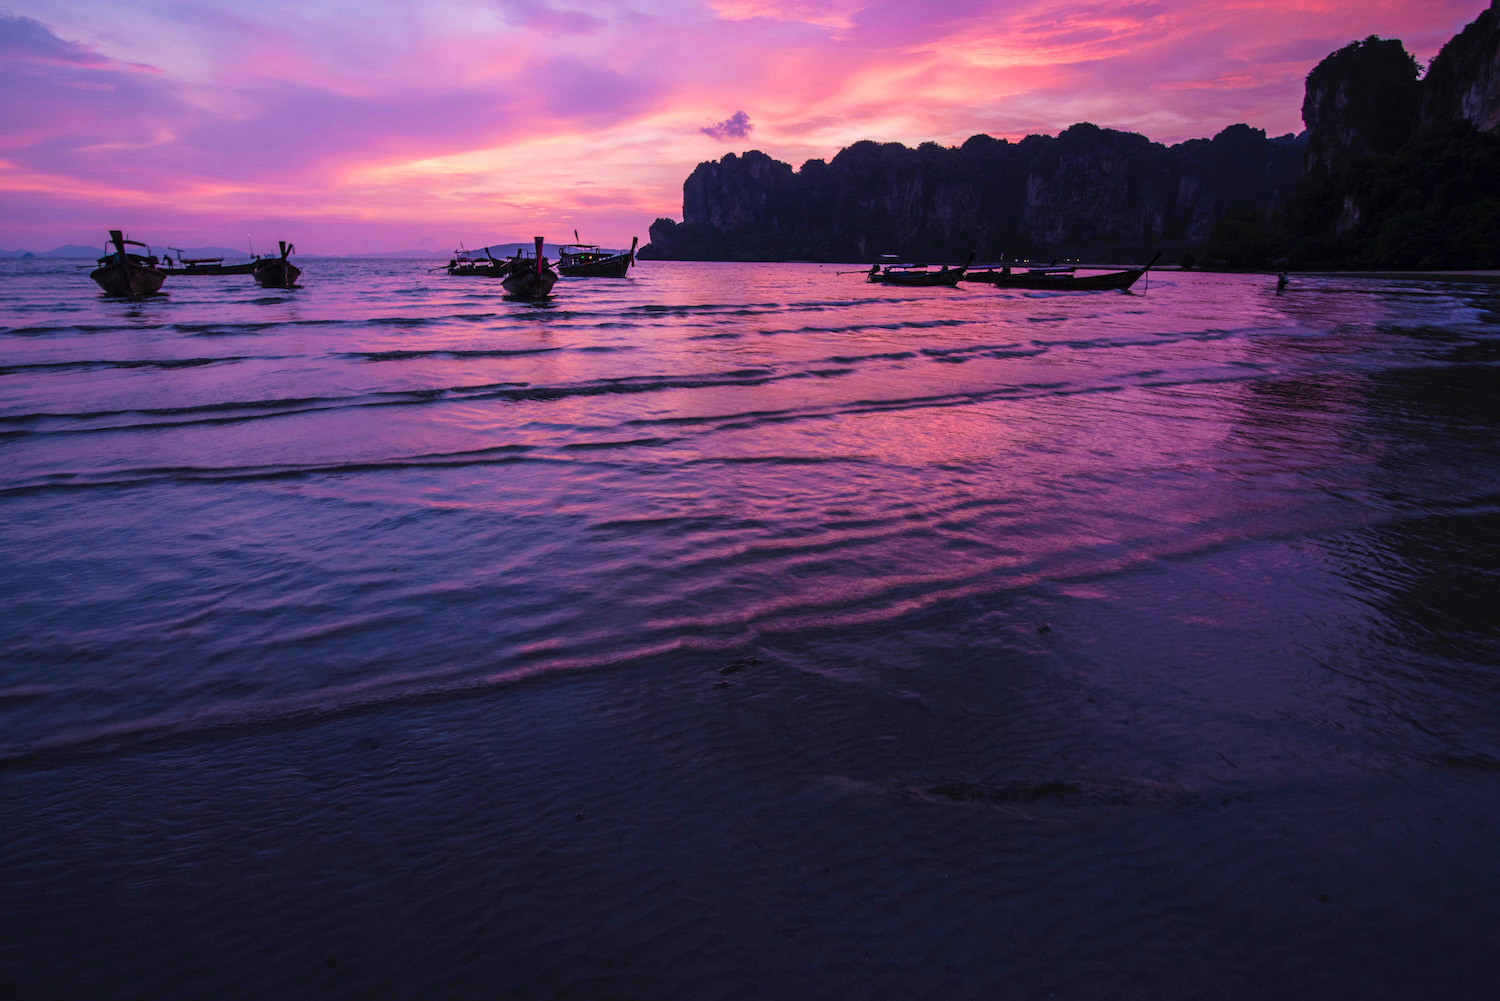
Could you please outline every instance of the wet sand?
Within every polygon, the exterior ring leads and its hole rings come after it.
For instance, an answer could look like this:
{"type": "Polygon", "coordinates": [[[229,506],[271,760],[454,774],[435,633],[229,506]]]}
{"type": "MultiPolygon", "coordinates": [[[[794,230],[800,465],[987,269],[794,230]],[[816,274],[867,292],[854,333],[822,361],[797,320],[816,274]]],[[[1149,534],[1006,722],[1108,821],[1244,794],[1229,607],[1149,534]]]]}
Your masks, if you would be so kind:
{"type": "Polygon", "coordinates": [[[1499,761],[1437,753],[1420,729],[1358,711],[1382,681],[1376,672],[1353,678],[1322,643],[1331,620],[1287,622],[1265,593],[1317,579],[1318,547],[1260,542],[1134,577],[1041,587],[994,604],[964,602],[914,615],[877,634],[815,629],[724,652],[680,651],[647,662],[520,682],[480,696],[354,715],[310,727],[192,735],[119,755],[100,748],[68,761],[5,773],[13,894],[3,990],[10,997],[899,998],[1483,997],[1500,971],[1500,857],[1492,849],[1499,761]]]}

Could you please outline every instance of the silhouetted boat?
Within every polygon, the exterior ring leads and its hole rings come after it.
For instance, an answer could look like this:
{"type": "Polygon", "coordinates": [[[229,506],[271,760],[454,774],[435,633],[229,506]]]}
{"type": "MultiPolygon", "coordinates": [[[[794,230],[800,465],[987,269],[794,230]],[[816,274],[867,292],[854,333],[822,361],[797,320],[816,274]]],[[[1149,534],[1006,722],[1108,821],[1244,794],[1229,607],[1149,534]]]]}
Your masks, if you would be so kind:
{"type": "Polygon", "coordinates": [[[204,258],[183,258],[181,249],[168,247],[169,251],[176,250],[178,256],[176,262],[168,255],[164,255],[161,261],[162,268],[168,275],[199,276],[253,274],[259,262],[259,258],[237,264],[225,265],[222,257],[204,258]]]}
{"type": "Polygon", "coordinates": [[[159,268],[157,260],[146,244],[123,238],[121,230],[110,230],[109,235],[115,251],[98,259],[98,266],[89,275],[107,294],[131,296],[155,294],[166,279],[166,273],[159,268]],[[147,251],[144,255],[127,252],[126,245],[141,247],[147,251]]]}
{"type": "Polygon", "coordinates": [[[1145,267],[1098,274],[1076,275],[1072,269],[1041,268],[1015,272],[1008,266],[998,269],[988,268],[970,271],[964,280],[987,283],[1002,288],[1055,291],[1084,291],[1127,290],[1146,273],[1161,255],[1157,253],[1145,267]]]}
{"type": "Polygon", "coordinates": [[[535,239],[536,255],[534,260],[518,256],[509,261],[509,270],[502,283],[509,296],[518,299],[532,300],[547,298],[559,276],[542,254],[543,238],[538,235],[535,239]]]}
{"type": "Polygon", "coordinates": [[[487,246],[480,251],[472,252],[461,249],[455,251],[446,268],[448,274],[454,276],[500,278],[509,272],[511,262],[494,258],[487,246]],[[485,255],[483,257],[475,256],[481,252],[485,255]]]}
{"type": "Polygon", "coordinates": [[[972,252],[964,265],[956,268],[943,267],[938,270],[930,270],[927,265],[873,265],[867,275],[867,281],[910,287],[954,287],[965,274],[976,254],[972,252]]]}
{"type": "Polygon", "coordinates": [[[621,253],[614,253],[602,250],[596,245],[573,244],[559,247],[560,258],[557,270],[563,277],[626,277],[629,268],[634,262],[638,237],[633,237],[630,251],[621,253]]]}
{"type": "Polygon", "coordinates": [[[284,241],[279,241],[280,257],[265,256],[255,263],[253,274],[255,281],[264,287],[285,288],[293,287],[301,273],[301,269],[292,264],[288,259],[288,255],[294,252],[294,246],[284,241]]]}

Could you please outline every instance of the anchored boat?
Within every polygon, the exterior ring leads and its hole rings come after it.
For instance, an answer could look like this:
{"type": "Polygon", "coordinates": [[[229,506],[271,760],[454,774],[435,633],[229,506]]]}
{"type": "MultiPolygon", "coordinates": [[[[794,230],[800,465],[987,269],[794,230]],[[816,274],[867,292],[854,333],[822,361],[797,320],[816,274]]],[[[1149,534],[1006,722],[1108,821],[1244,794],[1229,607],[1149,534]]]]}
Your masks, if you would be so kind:
{"type": "Polygon", "coordinates": [[[873,265],[867,274],[867,281],[872,282],[911,287],[955,287],[964,276],[977,253],[972,252],[965,264],[956,268],[950,268],[945,265],[937,270],[931,270],[926,264],[901,264],[873,265]]]}
{"type": "MultiPolygon", "coordinates": [[[[564,277],[626,277],[629,268],[634,263],[638,237],[633,237],[630,251],[618,253],[603,250],[596,245],[586,245],[579,243],[559,247],[559,262],[557,270],[564,277]]],[[[575,241],[578,234],[575,229],[575,241]]]]}
{"type": "Polygon", "coordinates": [[[260,261],[256,259],[241,263],[225,265],[223,257],[201,258],[184,258],[182,249],[169,247],[167,251],[176,251],[177,258],[174,262],[170,254],[162,256],[161,265],[163,269],[168,275],[201,276],[253,274],[260,261]]]}
{"type": "Polygon", "coordinates": [[[447,275],[453,276],[501,278],[509,271],[510,262],[494,258],[488,246],[472,252],[463,249],[455,250],[453,256],[446,266],[447,275]],[[483,257],[477,256],[482,253],[483,257]]]}
{"type": "Polygon", "coordinates": [[[280,257],[266,256],[255,263],[253,274],[255,281],[263,287],[280,288],[292,288],[301,274],[301,269],[292,264],[287,257],[296,250],[293,245],[284,241],[279,241],[280,257]]]}
{"type": "Polygon", "coordinates": [[[97,266],[89,276],[108,294],[129,296],[149,295],[157,292],[165,281],[166,274],[158,265],[157,259],[146,244],[123,238],[122,231],[112,230],[108,232],[115,251],[98,259],[97,266]],[[142,247],[146,253],[140,254],[128,252],[126,246],[142,247]]]}
{"type": "Polygon", "coordinates": [[[964,280],[992,284],[1002,288],[1057,291],[1082,291],[1127,290],[1149,270],[1162,255],[1158,252],[1144,267],[1097,274],[1077,275],[1073,269],[1039,268],[1016,272],[1009,267],[979,269],[968,272],[964,280]]]}
{"type": "Polygon", "coordinates": [[[543,237],[534,237],[536,254],[534,262],[518,255],[510,263],[510,267],[502,282],[508,296],[515,299],[534,300],[549,297],[558,277],[557,273],[543,255],[543,237]]]}

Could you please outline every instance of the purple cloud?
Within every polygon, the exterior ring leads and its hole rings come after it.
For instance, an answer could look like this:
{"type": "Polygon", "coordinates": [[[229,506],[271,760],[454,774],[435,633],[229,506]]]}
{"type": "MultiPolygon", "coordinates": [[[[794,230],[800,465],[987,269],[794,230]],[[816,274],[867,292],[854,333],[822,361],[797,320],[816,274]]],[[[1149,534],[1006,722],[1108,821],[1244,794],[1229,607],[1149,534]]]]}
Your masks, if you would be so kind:
{"type": "Polygon", "coordinates": [[[10,162],[31,169],[48,169],[48,163],[65,175],[89,158],[88,150],[104,148],[143,148],[154,143],[167,123],[190,112],[177,97],[171,83],[152,67],[111,59],[79,44],[62,39],[40,23],[27,18],[0,16],[0,92],[7,96],[0,104],[0,141],[10,162]]]}
{"type": "Polygon", "coordinates": [[[96,68],[109,66],[111,61],[76,43],[66,41],[53,34],[41,23],[26,17],[0,15],[0,56],[23,59],[30,62],[64,64],[96,68]]]}
{"type": "Polygon", "coordinates": [[[753,128],[748,115],[742,110],[738,110],[729,119],[700,129],[701,133],[716,139],[735,138],[747,138],[753,128]]]}
{"type": "Polygon", "coordinates": [[[589,35],[597,32],[606,24],[601,18],[578,10],[554,9],[546,3],[533,0],[495,0],[496,5],[511,23],[557,34],[589,35]]]}

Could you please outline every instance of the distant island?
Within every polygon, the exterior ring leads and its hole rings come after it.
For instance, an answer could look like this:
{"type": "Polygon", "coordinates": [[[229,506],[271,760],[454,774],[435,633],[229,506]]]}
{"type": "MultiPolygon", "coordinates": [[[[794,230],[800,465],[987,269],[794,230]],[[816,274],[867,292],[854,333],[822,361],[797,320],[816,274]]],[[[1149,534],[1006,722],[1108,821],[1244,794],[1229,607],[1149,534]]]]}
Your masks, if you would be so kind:
{"type": "Polygon", "coordinates": [[[1140,135],[1078,123],[1055,137],[1034,135],[1015,143],[978,134],[958,147],[858,142],[827,161],[810,159],[797,170],[756,150],[700,164],[684,183],[683,222],[657,218],[639,255],[644,259],[868,261],[882,254],[950,261],[976,249],[982,258],[1137,260],[1160,250],[1183,263],[1232,268],[1500,268],[1500,0],[1496,2],[1443,47],[1424,74],[1400,41],[1368,37],[1330,54],[1307,76],[1303,134],[1274,137],[1240,123],[1214,136],[1167,147],[1140,135]]]}

